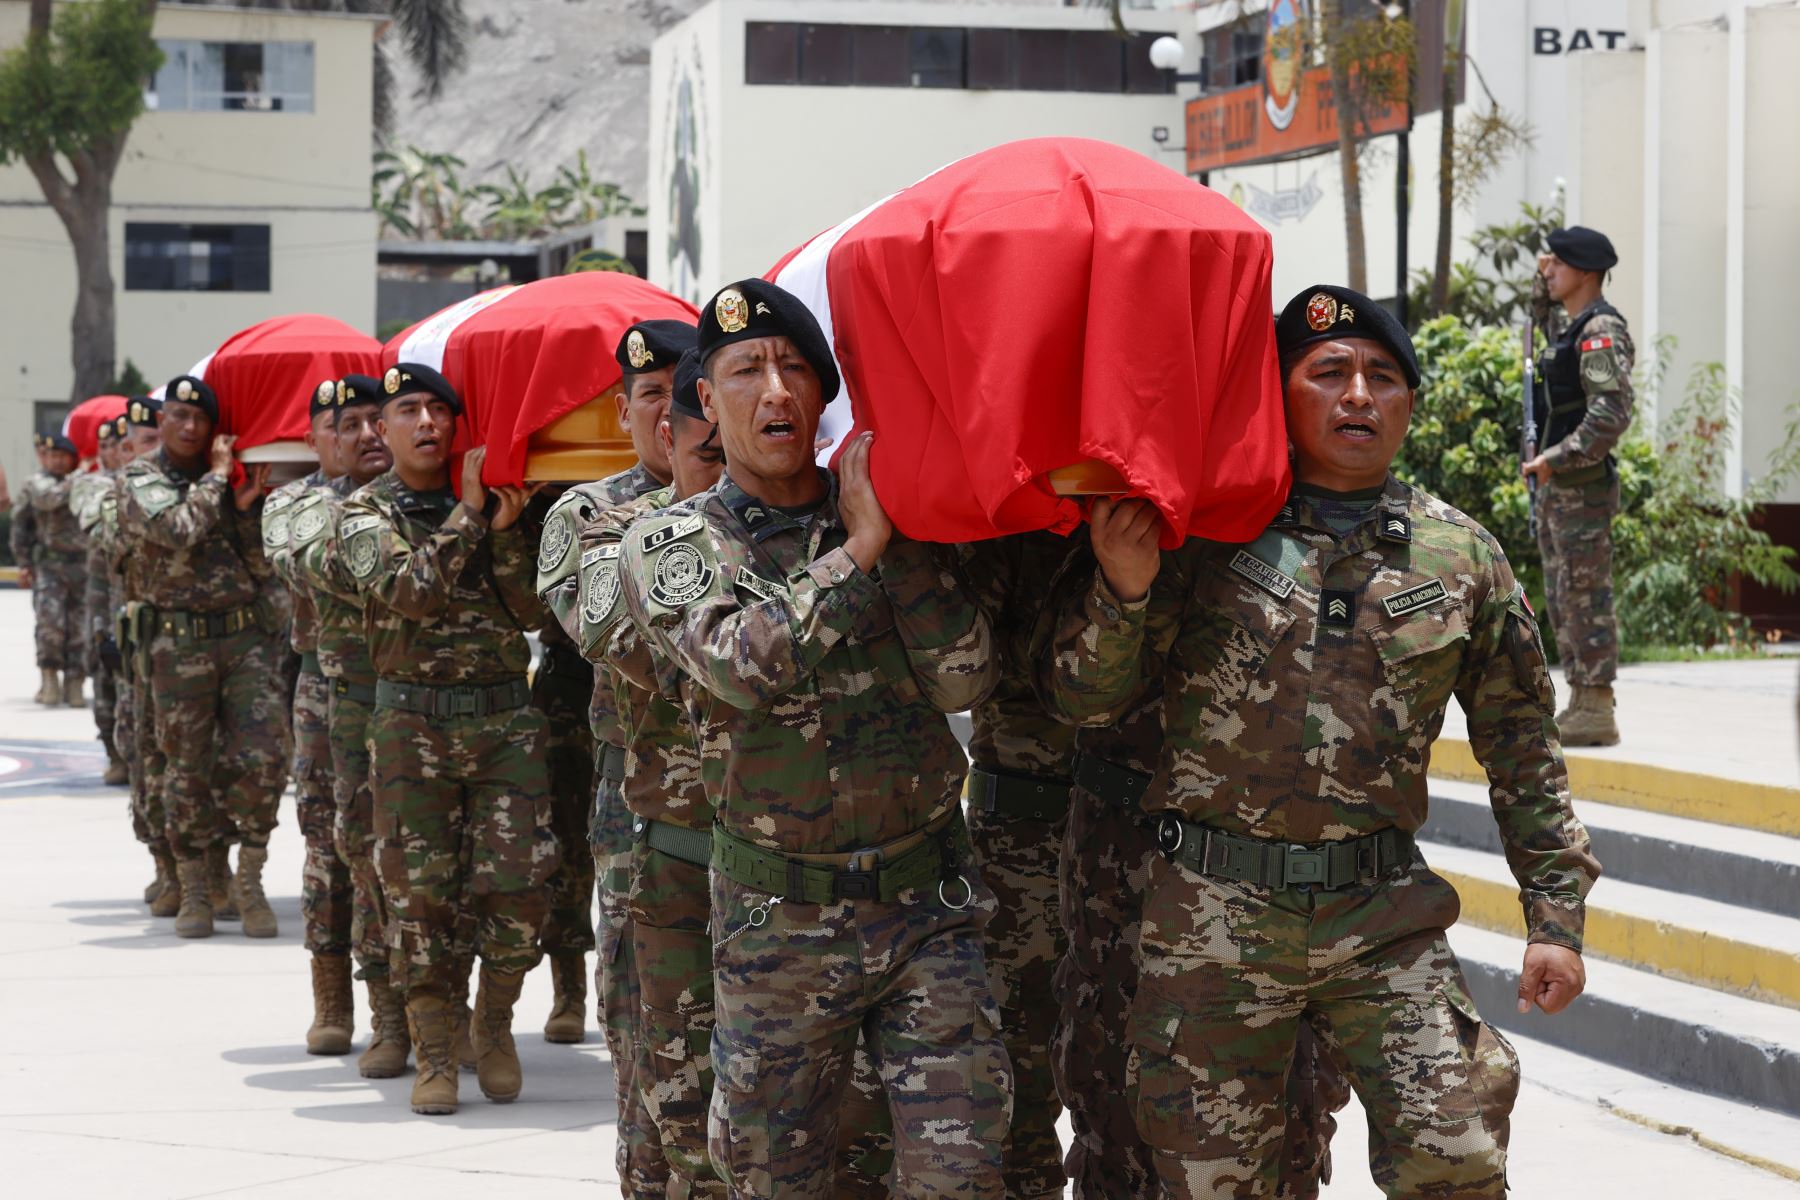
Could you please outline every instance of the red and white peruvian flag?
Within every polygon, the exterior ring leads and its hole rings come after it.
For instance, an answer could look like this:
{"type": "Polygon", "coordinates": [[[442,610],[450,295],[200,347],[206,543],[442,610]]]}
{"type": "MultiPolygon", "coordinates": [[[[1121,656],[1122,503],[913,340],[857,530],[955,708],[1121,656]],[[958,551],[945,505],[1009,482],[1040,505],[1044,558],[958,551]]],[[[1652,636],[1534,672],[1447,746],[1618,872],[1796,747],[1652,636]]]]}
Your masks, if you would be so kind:
{"type": "Polygon", "coordinates": [[[502,485],[522,483],[530,436],[612,388],[622,377],[614,352],[628,327],[642,320],[670,318],[696,324],[699,316],[693,306],[636,277],[614,272],[584,272],[489,290],[451,306],[396,335],[383,349],[384,366],[410,361],[438,369],[462,397],[467,415],[458,428],[457,449],[487,445],[483,482],[502,485]]]}
{"type": "Polygon", "coordinates": [[[311,398],[321,382],[352,373],[376,373],[379,361],[381,342],[336,318],[315,314],[290,314],[259,322],[233,335],[187,373],[204,380],[216,393],[220,410],[217,432],[237,437],[236,449],[246,461],[261,461],[265,456],[243,452],[287,442],[293,452],[311,456],[301,444],[309,431],[311,398]]]}
{"type": "Polygon", "coordinates": [[[1045,528],[1068,532],[1082,518],[1082,500],[1056,494],[1046,477],[1056,469],[1092,461],[1111,467],[1163,513],[1165,547],[1193,535],[1238,542],[1258,535],[1285,499],[1289,478],[1270,289],[1272,250],[1269,234],[1224,197],[1131,150],[1086,138],[1043,138],[1011,143],[961,159],[871,206],[783,257],[766,276],[809,304],[833,346],[849,396],[827,409],[827,434],[876,430],[873,470],[877,490],[899,529],[916,539],[967,541],[1045,528]]]}

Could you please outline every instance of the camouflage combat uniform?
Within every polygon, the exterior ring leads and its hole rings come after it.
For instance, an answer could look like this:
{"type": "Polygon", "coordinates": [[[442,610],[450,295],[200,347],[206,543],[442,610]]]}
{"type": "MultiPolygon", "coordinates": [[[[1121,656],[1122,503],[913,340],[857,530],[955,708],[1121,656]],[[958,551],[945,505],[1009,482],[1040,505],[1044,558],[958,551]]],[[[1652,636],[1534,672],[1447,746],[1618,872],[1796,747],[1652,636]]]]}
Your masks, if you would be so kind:
{"type": "Polygon", "coordinates": [[[631,618],[683,673],[708,795],[715,801],[711,911],[716,1021],[711,1048],[717,1079],[709,1125],[711,1157],[735,1197],[830,1195],[844,1094],[860,1033],[866,1033],[894,1120],[894,1195],[999,1195],[1001,1148],[1009,1118],[1011,1082],[980,935],[995,900],[973,870],[958,801],[966,761],[942,715],[978,703],[995,678],[987,621],[930,548],[897,539],[887,550],[875,581],[849,557],[834,486],[810,515],[774,510],[744,493],[727,474],[716,487],[635,525],[623,544],[619,576],[631,618]]]}
{"type": "Polygon", "coordinates": [[[35,621],[36,663],[41,669],[59,671],[77,677],[87,674],[87,645],[85,603],[87,544],[70,502],[75,475],[58,477],[42,471],[26,480],[15,499],[10,537],[14,561],[33,570],[32,602],[35,621]]]}
{"type": "Polygon", "coordinates": [[[545,885],[557,860],[542,753],[543,715],[529,705],[524,673],[530,653],[519,621],[534,615],[527,539],[518,527],[496,532],[446,489],[416,493],[390,471],[354,493],[343,507],[334,551],[366,600],[364,633],[379,681],[367,735],[372,754],[376,861],[390,915],[388,934],[393,981],[412,1003],[422,997],[449,999],[468,978],[458,945],[471,940],[485,967],[507,973],[529,970],[539,960],[538,937],[546,911],[545,885]]]}
{"type": "Polygon", "coordinates": [[[176,469],[163,448],[126,466],[119,499],[121,535],[133,562],[133,595],[153,607],[147,653],[150,702],[154,710],[155,742],[165,760],[162,788],[169,842],[178,861],[193,861],[217,838],[225,816],[244,847],[264,848],[276,823],[289,749],[286,696],[280,685],[281,633],[263,593],[270,571],[262,551],[259,505],[240,514],[224,477],[209,472],[195,477],[176,469]]]}
{"type": "Polygon", "coordinates": [[[86,543],[85,575],[82,606],[84,635],[87,648],[86,672],[93,682],[93,716],[110,763],[122,761],[114,736],[117,717],[120,658],[113,626],[118,605],[112,568],[111,539],[116,526],[116,498],[114,491],[119,472],[98,470],[77,476],[71,490],[70,506],[86,543]]]}
{"type": "MultiPolygon", "coordinates": [[[[312,953],[344,957],[351,952],[354,896],[348,863],[337,852],[334,835],[335,813],[329,721],[329,687],[318,657],[319,613],[310,588],[295,575],[293,521],[303,498],[330,485],[322,471],[315,471],[273,491],[266,500],[263,515],[264,552],[275,574],[291,588],[290,647],[301,659],[292,703],[293,765],[296,816],[305,845],[301,895],[305,947],[312,953]]],[[[307,510],[306,532],[323,527],[325,513],[314,505],[307,510]]]]}
{"type": "Polygon", "coordinates": [[[1538,422],[1541,451],[1552,469],[1550,483],[1538,491],[1538,544],[1545,572],[1547,618],[1556,632],[1558,653],[1570,686],[1611,686],[1616,676],[1618,649],[1613,600],[1611,523],[1620,506],[1620,487],[1612,450],[1632,422],[1634,345],[1622,316],[1601,298],[1570,321],[1559,307],[1553,312],[1553,335],[1539,367],[1538,422]]]}
{"type": "MultiPolygon", "coordinates": [[[[622,796],[626,749],[611,685],[602,672],[594,672],[588,715],[594,755],[595,793],[587,832],[597,889],[598,913],[596,979],[600,1017],[612,1059],[618,1110],[618,1169],[622,1181],[648,1195],[659,1195],[668,1178],[669,1166],[634,1076],[639,1055],[634,1036],[640,999],[628,924],[627,898],[632,841],[630,816],[622,796]]],[[[578,552],[575,545],[583,528],[610,510],[664,487],[641,463],[603,480],[570,488],[545,515],[537,584],[540,597],[562,631],[575,641],[580,635],[578,552]]]]}
{"type": "Polygon", "coordinates": [[[1168,555],[1147,600],[1121,605],[1098,571],[1062,610],[1049,674],[1054,697],[1073,719],[1104,724],[1149,687],[1165,690],[1166,746],[1142,805],[1158,817],[1159,846],[1142,912],[1139,987],[1129,1017],[1135,1114],[1168,1196],[1268,1196],[1277,1183],[1282,1093],[1302,1019],[1313,1015],[1369,1112],[1373,1177],[1391,1196],[1503,1196],[1509,1116],[1518,1085],[1516,1058],[1506,1040],[1479,1019],[1444,933],[1459,912],[1455,890],[1427,868],[1411,837],[1425,820],[1428,753],[1453,692],[1469,716],[1470,742],[1489,773],[1493,807],[1522,896],[1530,939],[1580,948],[1585,894],[1599,870],[1570,804],[1537,629],[1497,543],[1463,514],[1394,480],[1350,521],[1332,500],[1297,490],[1264,536],[1244,548],[1194,541],[1168,555]]]}

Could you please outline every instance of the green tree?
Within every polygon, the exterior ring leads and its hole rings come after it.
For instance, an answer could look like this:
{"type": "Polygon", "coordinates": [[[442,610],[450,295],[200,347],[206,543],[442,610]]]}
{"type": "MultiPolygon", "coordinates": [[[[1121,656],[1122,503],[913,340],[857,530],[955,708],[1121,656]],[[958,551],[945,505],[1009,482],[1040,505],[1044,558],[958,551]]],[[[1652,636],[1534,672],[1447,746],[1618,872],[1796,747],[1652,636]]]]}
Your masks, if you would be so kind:
{"type": "Polygon", "coordinates": [[[564,217],[567,224],[586,224],[616,215],[643,216],[647,210],[636,203],[615,183],[598,179],[592,173],[585,150],[580,149],[575,164],[565,164],[557,170],[557,185],[568,195],[568,207],[564,217]]]}
{"type": "Polygon", "coordinates": [[[132,360],[128,356],[117,376],[107,385],[106,392],[127,396],[145,395],[152,390],[152,385],[132,360]]]}
{"type": "Polygon", "coordinates": [[[52,0],[31,0],[25,43],[0,55],[0,164],[23,162],[69,235],[76,266],[76,300],[71,320],[72,400],[101,393],[113,376],[116,356],[114,280],[111,268],[109,220],[113,182],[131,127],[144,106],[144,85],[164,58],[150,34],[157,0],[99,0],[65,5],[52,16],[52,0]]]}

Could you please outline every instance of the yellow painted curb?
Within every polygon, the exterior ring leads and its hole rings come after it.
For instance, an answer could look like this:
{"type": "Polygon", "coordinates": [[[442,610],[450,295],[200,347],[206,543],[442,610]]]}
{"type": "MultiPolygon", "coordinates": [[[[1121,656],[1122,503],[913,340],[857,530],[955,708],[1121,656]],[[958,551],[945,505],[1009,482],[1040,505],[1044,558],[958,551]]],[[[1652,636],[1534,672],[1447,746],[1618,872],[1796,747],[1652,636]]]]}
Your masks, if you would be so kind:
{"type": "Polygon", "coordinates": [[[1601,1097],[1599,1101],[1600,1106],[1613,1115],[1659,1133],[1671,1136],[1685,1138],[1710,1151],[1800,1183],[1800,1169],[1733,1147],[1690,1127],[1656,1119],[1619,1106],[1601,1097]]]}
{"type": "Polygon", "coordinates": [[[11,586],[18,586],[19,580],[19,569],[15,566],[10,567],[0,567],[0,585],[11,586]]]}
{"type": "MultiPolygon", "coordinates": [[[[1718,932],[1678,926],[1590,905],[1586,912],[1585,947],[1595,955],[1705,986],[1791,1007],[1800,1007],[1800,956],[1740,941],[1718,932]]],[[[1480,928],[1523,936],[1524,926],[1516,886],[1444,870],[1437,871],[1456,888],[1462,900],[1462,919],[1480,928]]]]}
{"type": "MultiPolygon", "coordinates": [[[[1800,837],[1800,788],[1748,782],[1630,762],[1569,753],[1567,759],[1571,790],[1577,801],[1590,800],[1674,816],[1800,837]]],[[[1486,777],[1465,739],[1441,738],[1433,745],[1430,773],[1451,780],[1486,783],[1486,777]]]]}

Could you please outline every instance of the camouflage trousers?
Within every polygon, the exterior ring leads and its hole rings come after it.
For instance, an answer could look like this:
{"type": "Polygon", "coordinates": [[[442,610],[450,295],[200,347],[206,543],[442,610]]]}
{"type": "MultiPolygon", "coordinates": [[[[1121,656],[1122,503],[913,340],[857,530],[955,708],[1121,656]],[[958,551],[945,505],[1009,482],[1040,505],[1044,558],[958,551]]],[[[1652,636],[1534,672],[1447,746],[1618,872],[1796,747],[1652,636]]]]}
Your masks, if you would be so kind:
{"type": "Polygon", "coordinates": [[[1052,980],[1068,945],[1058,910],[1059,868],[1066,822],[1006,816],[971,807],[968,813],[969,831],[982,877],[995,894],[999,908],[985,930],[987,958],[1001,1017],[1001,1028],[1014,1076],[1013,1114],[1003,1155],[1006,1196],[1015,1200],[1062,1195],[1067,1181],[1056,1125],[1062,1113],[1051,1063],[1051,1046],[1060,1014],[1052,980]]]}
{"type": "Polygon", "coordinates": [[[109,664],[90,654],[91,668],[89,672],[93,688],[91,706],[98,735],[112,758],[124,758],[124,753],[115,740],[116,713],[119,701],[120,685],[119,673],[109,664]]]}
{"type": "Polygon", "coordinates": [[[352,935],[353,893],[348,864],[338,856],[334,836],[335,810],[331,772],[328,680],[320,673],[303,671],[299,677],[293,702],[294,780],[297,820],[304,842],[301,906],[304,927],[303,944],[311,953],[341,956],[350,953],[352,935]]]}
{"type": "Polygon", "coordinates": [[[223,637],[199,640],[159,633],[151,642],[151,700],[154,707],[156,743],[165,760],[162,793],[170,845],[177,859],[195,859],[212,843],[226,818],[243,845],[265,847],[277,822],[280,793],[284,790],[290,734],[280,676],[282,647],[272,635],[253,628],[223,637]]]}
{"type": "Polygon", "coordinates": [[[390,974],[386,945],[387,907],[376,868],[371,768],[367,731],[373,707],[337,692],[334,687],[329,696],[328,722],[333,808],[333,842],[339,859],[347,864],[351,888],[350,946],[363,979],[386,980],[390,974]]]}
{"type": "Polygon", "coordinates": [[[485,965],[504,972],[530,970],[539,960],[538,938],[547,908],[546,885],[559,853],[551,826],[547,776],[541,754],[543,715],[528,705],[497,714],[440,718],[389,708],[375,708],[368,725],[377,869],[389,911],[388,937],[391,979],[405,994],[452,995],[467,978],[468,959],[462,948],[472,946],[485,965]]]}
{"type": "MultiPolygon", "coordinates": [[[[585,678],[541,668],[532,690],[533,702],[545,715],[547,726],[544,753],[550,779],[552,823],[559,845],[568,848],[549,882],[549,908],[541,938],[543,953],[551,956],[589,954],[596,949],[594,918],[595,863],[592,854],[579,852],[587,838],[595,788],[594,741],[586,712],[592,691],[591,672],[585,678]],[[579,686],[566,684],[573,677],[579,686]]],[[[582,667],[589,665],[576,657],[582,667]]]]}
{"type": "MultiPolygon", "coordinates": [[[[994,1197],[1004,1193],[1000,1159],[1011,1108],[1011,1074],[987,975],[982,929],[996,907],[992,892],[971,872],[964,874],[970,902],[952,909],[935,888],[910,890],[893,902],[855,900],[826,905],[777,900],[715,873],[712,882],[716,1022],[711,1050],[717,1077],[709,1123],[710,1152],[733,1197],[830,1197],[845,1099],[859,1039],[865,1036],[892,1115],[895,1154],[890,1193],[907,1197],[994,1197]]],[[[948,882],[950,899],[957,898],[958,881],[948,882]]]]}
{"type": "Polygon", "coordinates": [[[35,623],[36,660],[39,668],[86,674],[88,665],[86,616],[86,558],[70,560],[40,553],[32,565],[33,572],[32,601],[35,623]]]}
{"type": "Polygon", "coordinates": [[[1418,862],[1407,874],[1336,892],[1293,889],[1278,891],[1199,876],[1178,865],[1158,863],[1144,907],[1140,943],[1141,982],[1129,1018],[1133,1076],[1130,1095],[1140,1132],[1153,1149],[1164,1194],[1171,1197],[1264,1197],[1274,1194],[1281,1165],[1285,1099],[1301,1031],[1309,1021],[1347,1073],[1368,1114],[1372,1177],[1393,1198],[1504,1198],[1509,1115],[1518,1090],[1517,1058],[1504,1038],[1480,1020],[1443,932],[1459,909],[1454,890],[1418,862]]]}
{"type": "Polygon", "coordinates": [[[1570,685],[1610,686],[1616,678],[1618,655],[1617,623],[1614,612],[1612,568],[1613,562],[1612,520],[1620,505],[1620,488],[1616,475],[1575,486],[1552,485],[1538,489],[1538,544],[1545,572],[1548,622],[1555,631],[1559,657],[1570,685]]]}
{"type": "Polygon", "coordinates": [[[134,834],[140,842],[156,850],[167,850],[166,820],[159,793],[151,784],[159,781],[162,762],[154,743],[154,724],[148,713],[148,689],[128,672],[122,679],[114,710],[113,739],[127,765],[130,794],[129,804],[134,834]]]}

